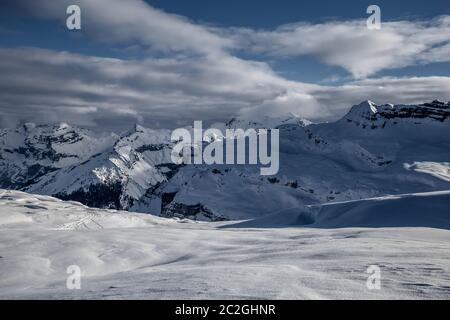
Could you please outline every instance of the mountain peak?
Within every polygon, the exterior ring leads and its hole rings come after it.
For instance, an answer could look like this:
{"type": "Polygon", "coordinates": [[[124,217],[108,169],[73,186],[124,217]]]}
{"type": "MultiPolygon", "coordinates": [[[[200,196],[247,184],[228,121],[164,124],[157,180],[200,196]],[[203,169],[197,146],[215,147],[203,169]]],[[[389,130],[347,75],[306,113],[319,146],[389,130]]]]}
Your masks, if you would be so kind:
{"type": "Polygon", "coordinates": [[[134,126],[135,133],[136,132],[144,132],[145,130],[146,129],[142,126],[136,123],[134,126]]]}
{"type": "Polygon", "coordinates": [[[36,128],[36,124],[31,122],[26,122],[28,123],[23,124],[23,129],[24,127],[25,131],[30,131],[36,128]]]}
{"type": "Polygon", "coordinates": [[[136,123],[131,127],[125,131],[120,134],[121,139],[122,138],[131,136],[137,133],[142,133],[147,129],[142,126],[136,123]]]}
{"type": "Polygon", "coordinates": [[[370,100],[365,100],[359,104],[352,107],[350,111],[351,112],[364,113],[368,113],[376,114],[378,111],[377,107],[378,107],[375,103],[370,100]]]}
{"type": "Polygon", "coordinates": [[[399,122],[410,121],[414,121],[414,123],[434,122],[436,121],[443,122],[448,118],[450,118],[450,102],[447,104],[441,101],[437,100],[427,103],[406,105],[404,104],[392,105],[394,104],[376,105],[373,101],[367,100],[357,105],[353,106],[343,119],[344,119],[348,122],[353,122],[358,125],[361,125],[363,128],[369,126],[372,128],[384,127],[386,123],[391,120],[395,124],[399,122]],[[379,121],[381,126],[373,123],[379,121]]]}
{"type": "Polygon", "coordinates": [[[373,102],[369,100],[366,100],[357,105],[352,106],[352,107],[345,117],[347,119],[349,119],[354,120],[363,118],[366,119],[370,119],[374,117],[379,111],[379,107],[373,102]]]}
{"type": "Polygon", "coordinates": [[[60,123],[56,126],[57,131],[58,130],[63,130],[70,129],[71,127],[68,123],[64,122],[62,122],[60,123]]]}
{"type": "Polygon", "coordinates": [[[225,123],[225,128],[230,129],[247,129],[251,128],[256,129],[272,129],[277,128],[284,125],[298,125],[302,127],[305,127],[313,123],[306,119],[304,119],[293,113],[276,116],[261,116],[257,118],[250,118],[246,116],[234,117],[232,119],[225,123]]]}

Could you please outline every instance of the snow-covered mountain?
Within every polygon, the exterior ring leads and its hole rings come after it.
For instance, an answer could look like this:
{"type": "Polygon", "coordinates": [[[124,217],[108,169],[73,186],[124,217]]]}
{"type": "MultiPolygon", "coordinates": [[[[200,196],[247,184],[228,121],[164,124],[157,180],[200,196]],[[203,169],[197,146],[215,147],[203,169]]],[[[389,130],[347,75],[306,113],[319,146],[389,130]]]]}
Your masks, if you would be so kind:
{"type": "Polygon", "coordinates": [[[105,149],[116,141],[118,137],[114,134],[97,135],[87,130],[70,126],[70,125],[63,123],[59,125],[45,126],[42,125],[38,126],[32,123],[28,123],[14,130],[8,129],[0,130],[0,186],[4,188],[21,189],[33,184],[40,178],[47,174],[68,166],[80,163],[87,160],[95,155],[102,153],[105,149]]]}
{"type": "Polygon", "coordinates": [[[312,122],[306,119],[299,118],[296,114],[290,114],[289,115],[277,117],[271,117],[263,116],[257,119],[249,119],[246,117],[235,117],[231,119],[225,123],[215,123],[210,127],[216,128],[221,130],[230,129],[241,129],[246,130],[251,128],[262,129],[273,129],[284,125],[288,125],[292,124],[302,126],[306,126],[312,124],[312,122]]]}
{"type": "MultiPolygon", "coordinates": [[[[170,195],[171,205],[161,214],[169,216],[176,215],[183,206],[189,206],[195,214],[199,203],[218,216],[234,219],[246,219],[308,204],[352,200],[385,195],[440,190],[447,190],[450,185],[450,123],[448,119],[434,119],[434,111],[450,113],[450,105],[443,105],[436,102],[419,106],[392,106],[392,114],[402,114],[402,109],[418,110],[409,117],[396,118],[379,115],[374,103],[365,102],[355,107],[338,122],[306,125],[293,123],[281,124],[277,126],[280,130],[280,171],[275,177],[260,177],[258,168],[250,166],[186,166],[167,183],[159,187],[157,192],[170,195]],[[367,125],[357,125],[348,119],[366,121],[367,125]],[[368,124],[382,122],[387,124],[374,128],[368,124]],[[429,118],[420,116],[427,113],[433,116],[429,118]],[[362,115],[357,118],[358,110],[362,115]],[[372,116],[367,120],[366,115],[372,116]]],[[[145,196],[142,201],[146,207],[145,196]]]]}
{"type": "Polygon", "coordinates": [[[133,129],[123,135],[115,141],[113,145],[107,148],[103,152],[91,157],[85,161],[68,166],[43,177],[36,183],[24,189],[30,192],[40,193],[57,196],[62,199],[79,201],[90,206],[123,209],[128,209],[147,192],[173,175],[177,168],[171,161],[170,155],[172,145],[170,141],[170,130],[152,130],[136,125],[133,129]]]}
{"type": "Polygon", "coordinates": [[[169,217],[177,216],[203,220],[245,219],[259,217],[279,211],[313,204],[352,200],[394,194],[450,190],[450,103],[435,101],[419,105],[380,105],[367,101],[353,107],[343,118],[335,122],[314,124],[293,116],[277,119],[264,118],[253,120],[235,118],[226,123],[212,125],[218,129],[235,128],[278,128],[280,132],[280,171],[273,177],[261,176],[257,166],[230,165],[197,165],[177,166],[172,163],[170,157],[172,146],[169,130],[152,130],[137,126],[121,136],[111,135],[97,136],[85,130],[67,126],[40,126],[26,125],[16,130],[3,130],[0,134],[0,187],[23,190],[81,202],[94,207],[123,209],[169,217]]]}

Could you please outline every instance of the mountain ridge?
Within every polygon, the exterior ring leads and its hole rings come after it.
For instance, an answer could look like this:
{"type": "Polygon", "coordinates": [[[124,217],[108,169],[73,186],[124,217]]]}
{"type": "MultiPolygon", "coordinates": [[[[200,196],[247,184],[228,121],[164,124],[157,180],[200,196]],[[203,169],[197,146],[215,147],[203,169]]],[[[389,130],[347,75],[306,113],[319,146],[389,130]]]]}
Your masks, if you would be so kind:
{"type": "Polygon", "coordinates": [[[173,144],[170,140],[170,130],[145,128],[139,125],[120,135],[110,134],[97,135],[87,130],[64,124],[49,126],[26,124],[15,130],[5,129],[0,132],[0,187],[54,196],[67,200],[75,200],[94,207],[118,209],[209,221],[242,219],[263,216],[278,209],[338,201],[353,200],[390,194],[445,190],[450,188],[445,170],[450,170],[450,127],[449,123],[450,105],[437,101],[416,105],[377,105],[369,100],[352,107],[348,113],[335,122],[314,124],[293,115],[285,119],[267,119],[259,120],[237,119],[221,125],[223,129],[244,125],[244,129],[261,126],[268,129],[278,128],[280,132],[280,171],[275,177],[261,177],[256,166],[222,165],[201,165],[181,166],[172,164],[170,155],[173,144]]]}

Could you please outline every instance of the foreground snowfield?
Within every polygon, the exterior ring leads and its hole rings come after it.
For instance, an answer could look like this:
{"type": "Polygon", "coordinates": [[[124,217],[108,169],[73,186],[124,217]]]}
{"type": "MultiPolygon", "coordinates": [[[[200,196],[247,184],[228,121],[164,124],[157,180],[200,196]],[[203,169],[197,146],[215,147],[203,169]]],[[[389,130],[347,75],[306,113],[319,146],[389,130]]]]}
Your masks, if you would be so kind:
{"type": "Polygon", "coordinates": [[[78,203],[61,201],[54,198],[0,190],[0,299],[21,298],[44,299],[233,299],[237,298],[250,299],[303,299],[352,298],[412,299],[450,298],[450,239],[448,207],[450,192],[382,198],[327,206],[320,209],[310,207],[315,223],[310,227],[301,227],[302,216],[292,211],[280,218],[278,228],[268,227],[270,219],[241,223],[206,223],[165,219],[148,215],[88,208],[78,203]],[[83,273],[81,290],[67,290],[66,285],[66,270],[69,265],[79,265],[83,273]],[[377,264],[381,269],[381,290],[367,290],[367,266],[377,264]],[[385,214],[376,220],[377,211],[396,213],[396,206],[403,208],[398,217],[392,219],[397,227],[374,228],[376,221],[384,221],[385,214]],[[414,216],[415,227],[398,227],[407,217],[408,208],[414,216]],[[335,221],[347,221],[352,226],[372,225],[371,228],[330,228],[343,227],[335,221]],[[442,228],[423,228],[424,221],[442,222],[442,228]],[[420,219],[420,210],[425,210],[426,219],[420,219]],[[363,212],[363,216],[356,220],[355,215],[363,212]]]}

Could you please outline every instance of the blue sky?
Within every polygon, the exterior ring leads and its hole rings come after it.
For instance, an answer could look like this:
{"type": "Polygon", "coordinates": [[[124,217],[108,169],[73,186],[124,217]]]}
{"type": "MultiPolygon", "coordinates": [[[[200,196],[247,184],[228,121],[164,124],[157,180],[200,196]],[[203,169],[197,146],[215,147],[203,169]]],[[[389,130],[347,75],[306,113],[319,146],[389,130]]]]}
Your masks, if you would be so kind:
{"type": "Polygon", "coordinates": [[[396,19],[429,18],[450,12],[450,2],[443,0],[423,2],[423,0],[399,1],[400,0],[377,1],[355,0],[336,1],[330,0],[301,1],[297,0],[249,0],[245,1],[235,0],[224,1],[220,0],[198,0],[194,1],[176,0],[147,0],[146,2],[154,6],[173,13],[188,17],[195,20],[227,26],[243,26],[261,28],[269,28],[284,24],[301,21],[320,22],[331,19],[335,20],[358,19],[366,16],[366,8],[372,4],[378,4],[382,9],[384,18],[389,20],[396,19]]]}
{"type": "MultiPolygon", "coordinates": [[[[450,1],[442,0],[433,0],[425,2],[420,0],[406,1],[393,0],[376,2],[356,0],[338,1],[327,1],[323,0],[309,1],[287,0],[277,1],[273,0],[247,1],[231,0],[227,1],[219,0],[198,0],[194,1],[176,0],[144,0],[150,5],[170,13],[176,14],[202,24],[223,27],[246,27],[260,29],[272,29],[285,24],[301,22],[319,23],[329,21],[344,21],[352,19],[366,19],[366,8],[373,3],[379,5],[382,11],[382,17],[383,21],[408,20],[425,20],[434,18],[441,15],[450,14],[450,1]]],[[[64,25],[64,15],[61,19],[49,20],[44,20],[29,15],[16,5],[11,6],[4,2],[0,7],[0,27],[14,32],[3,32],[1,46],[6,47],[29,46],[68,51],[101,56],[119,57],[124,59],[138,57],[146,54],[138,52],[125,52],[116,46],[106,46],[92,41],[81,32],[77,34],[67,32],[64,25]]],[[[322,64],[311,56],[304,56],[300,58],[287,58],[270,61],[275,70],[285,77],[294,80],[320,83],[332,77],[338,76],[345,78],[346,72],[341,68],[322,64]]],[[[383,70],[377,75],[384,76],[450,75],[450,64],[446,63],[431,64],[383,70]]],[[[264,60],[264,56],[240,54],[238,55],[258,60],[264,60]]]]}
{"type": "Polygon", "coordinates": [[[444,0],[416,1],[306,1],[282,0],[238,1],[198,0],[194,1],[172,0],[87,1],[9,0],[0,3],[0,70],[14,75],[14,81],[6,79],[0,89],[2,124],[27,121],[27,116],[17,110],[27,109],[29,117],[54,121],[66,120],[93,127],[105,116],[114,126],[125,126],[132,122],[141,122],[157,126],[176,126],[200,117],[210,121],[221,121],[231,116],[279,115],[293,112],[314,120],[334,119],[342,115],[348,107],[362,99],[370,99],[384,103],[413,103],[432,98],[450,99],[450,2],[444,0]],[[82,9],[82,31],[68,31],[65,25],[65,7],[75,2],[82,9]],[[365,26],[366,9],[371,3],[381,7],[382,29],[369,31],[365,26]],[[42,79],[40,87],[25,79],[38,76],[42,79]],[[64,83],[69,83],[63,88],[55,88],[54,83],[64,83]],[[11,104],[19,105],[23,108],[12,109],[11,104]]]}

